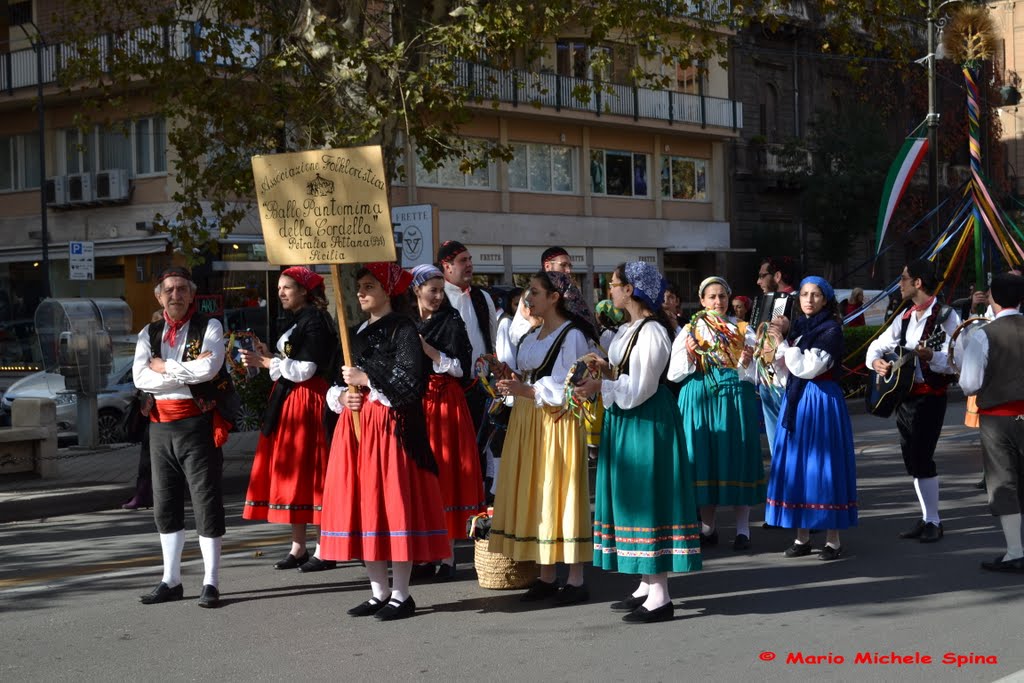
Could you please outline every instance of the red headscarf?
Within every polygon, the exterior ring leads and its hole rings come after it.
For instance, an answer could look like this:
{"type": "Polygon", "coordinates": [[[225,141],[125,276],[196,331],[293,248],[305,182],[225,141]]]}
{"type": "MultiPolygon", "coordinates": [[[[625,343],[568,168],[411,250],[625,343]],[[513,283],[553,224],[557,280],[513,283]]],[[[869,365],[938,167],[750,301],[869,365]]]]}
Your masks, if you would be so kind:
{"type": "Polygon", "coordinates": [[[404,294],[412,282],[412,275],[393,262],[374,262],[365,264],[365,268],[377,279],[388,296],[394,296],[404,294]]]}
{"type": "Polygon", "coordinates": [[[309,292],[323,285],[325,279],[308,268],[298,266],[294,266],[286,269],[281,274],[294,280],[305,289],[309,292]]]}

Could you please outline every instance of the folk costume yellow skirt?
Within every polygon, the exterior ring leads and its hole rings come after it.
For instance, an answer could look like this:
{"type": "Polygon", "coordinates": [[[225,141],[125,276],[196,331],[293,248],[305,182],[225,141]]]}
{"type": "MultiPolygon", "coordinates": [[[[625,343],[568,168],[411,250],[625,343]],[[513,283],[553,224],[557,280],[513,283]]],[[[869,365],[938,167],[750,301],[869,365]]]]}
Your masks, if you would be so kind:
{"type": "Polygon", "coordinates": [[[569,412],[558,417],[560,411],[547,407],[538,407],[533,400],[517,397],[511,413],[499,472],[489,549],[518,561],[535,561],[542,564],[589,562],[593,555],[593,543],[584,428],[569,412]]]}

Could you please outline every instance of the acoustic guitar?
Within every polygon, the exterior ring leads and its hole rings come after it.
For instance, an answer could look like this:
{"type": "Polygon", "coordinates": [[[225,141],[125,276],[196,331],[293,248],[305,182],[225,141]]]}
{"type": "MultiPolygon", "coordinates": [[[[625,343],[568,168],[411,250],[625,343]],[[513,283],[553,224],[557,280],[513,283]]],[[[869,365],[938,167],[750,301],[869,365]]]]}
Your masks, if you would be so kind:
{"type": "MultiPolygon", "coordinates": [[[[891,364],[890,370],[884,378],[871,368],[869,370],[871,376],[866,389],[865,400],[868,413],[888,419],[913,388],[918,361],[917,353],[913,347],[898,347],[893,351],[884,353],[881,359],[891,364]]],[[[924,346],[934,351],[942,349],[946,342],[946,335],[941,325],[937,325],[924,346]]]]}

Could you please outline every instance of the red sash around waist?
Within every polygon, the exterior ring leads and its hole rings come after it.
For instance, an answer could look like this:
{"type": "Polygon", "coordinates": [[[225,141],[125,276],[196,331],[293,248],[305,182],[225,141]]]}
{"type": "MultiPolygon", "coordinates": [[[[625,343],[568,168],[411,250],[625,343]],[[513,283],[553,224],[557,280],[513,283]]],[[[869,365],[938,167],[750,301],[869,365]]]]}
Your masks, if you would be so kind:
{"type": "MultiPolygon", "coordinates": [[[[155,401],[150,412],[150,422],[165,423],[178,421],[203,414],[193,399],[165,399],[155,401]]],[[[227,442],[231,424],[214,410],[212,419],[214,445],[219,448],[227,442]]]]}
{"type": "Polygon", "coordinates": [[[942,396],[947,394],[947,387],[934,387],[924,382],[919,382],[914,384],[909,394],[911,396],[923,396],[927,395],[936,396],[942,396]]]}
{"type": "Polygon", "coordinates": [[[832,369],[830,369],[825,372],[813,378],[811,381],[815,382],[834,381],[835,377],[832,369]]]}
{"type": "Polygon", "coordinates": [[[1020,401],[1014,401],[987,408],[978,408],[978,413],[982,415],[999,416],[1017,416],[1024,415],[1024,400],[1020,401]]]}

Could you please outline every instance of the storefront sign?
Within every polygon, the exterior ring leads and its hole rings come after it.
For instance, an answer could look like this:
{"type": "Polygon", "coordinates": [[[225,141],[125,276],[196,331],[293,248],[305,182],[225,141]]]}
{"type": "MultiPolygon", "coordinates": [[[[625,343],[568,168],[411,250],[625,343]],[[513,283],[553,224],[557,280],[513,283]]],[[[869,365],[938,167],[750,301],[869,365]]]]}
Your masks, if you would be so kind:
{"type": "Polygon", "coordinates": [[[381,152],[378,145],[352,148],[256,156],[251,159],[268,262],[275,264],[329,264],[395,260],[396,255],[381,152]]]}
{"type": "Polygon", "coordinates": [[[475,272],[494,274],[504,272],[504,253],[502,246],[491,245],[487,246],[481,245],[471,245],[467,244],[466,246],[472,257],[475,272]]]}
{"type": "Polygon", "coordinates": [[[401,264],[403,268],[410,268],[420,265],[434,263],[435,257],[437,226],[434,207],[428,204],[391,207],[391,218],[396,241],[401,254],[401,264]]]}
{"type": "Polygon", "coordinates": [[[594,269],[595,273],[611,273],[620,263],[638,261],[657,265],[658,261],[657,249],[603,248],[593,248],[594,269]]]}
{"type": "Polygon", "coordinates": [[[90,241],[73,241],[69,243],[69,280],[95,280],[95,273],[94,243],[90,241]]]}
{"type": "Polygon", "coordinates": [[[224,300],[223,295],[196,295],[195,298],[196,311],[201,314],[207,317],[218,317],[222,316],[224,312],[223,305],[224,300]]]}

